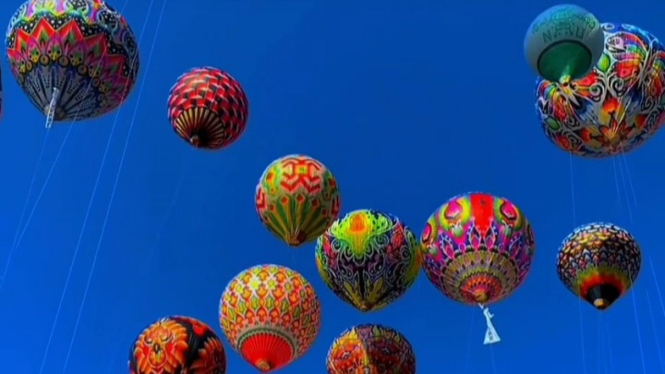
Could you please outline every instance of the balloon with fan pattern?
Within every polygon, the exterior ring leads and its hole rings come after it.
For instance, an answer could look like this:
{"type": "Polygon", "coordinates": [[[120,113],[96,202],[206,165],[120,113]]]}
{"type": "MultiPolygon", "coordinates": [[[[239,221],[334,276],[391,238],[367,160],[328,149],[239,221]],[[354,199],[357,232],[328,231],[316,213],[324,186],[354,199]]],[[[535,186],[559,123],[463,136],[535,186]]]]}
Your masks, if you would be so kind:
{"type": "Polygon", "coordinates": [[[319,299],[313,287],[300,273],[285,267],[276,265],[260,265],[245,270],[231,280],[221,298],[219,312],[220,325],[231,346],[253,367],[264,373],[275,371],[283,368],[304,355],[313,344],[317,337],[321,326],[321,307],[319,299]]]}
{"type": "Polygon", "coordinates": [[[32,103],[46,114],[52,110],[51,118],[47,120],[47,127],[51,122],[74,121],[95,118],[113,111],[125,101],[135,85],[139,72],[139,50],[133,31],[123,16],[102,0],[29,0],[21,5],[10,20],[6,36],[6,50],[11,72],[32,103]]]}
{"type": "Polygon", "coordinates": [[[389,327],[376,324],[366,324],[352,327],[341,334],[332,344],[327,356],[327,374],[416,374],[416,359],[414,351],[410,343],[403,334],[389,327]]]}
{"type": "Polygon", "coordinates": [[[421,259],[417,238],[414,233],[397,218],[389,214],[373,210],[357,210],[335,221],[330,227],[317,241],[315,252],[317,268],[325,284],[341,299],[363,312],[381,310],[405,294],[414,283],[420,271],[421,259]]]}
{"type": "Polygon", "coordinates": [[[169,119],[176,134],[196,149],[219,150],[227,147],[236,142],[245,131],[249,116],[249,101],[245,92],[239,82],[226,72],[212,67],[202,67],[192,69],[179,77],[170,92],[167,105],[169,119]]]}
{"type": "Polygon", "coordinates": [[[331,171],[321,162],[308,156],[302,155],[289,155],[276,160],[268,166],[261,177],[256,190],[255,201],[256,210],[262,223],[266,226],[268,230],[290,246],[297,247],[313,241],[327,229],[339,215],[341,207],[341,197],[337,182],[331,171]]]}
{"type": "Polygon", "coordinates": [[[487,305],[503,300],[512,294],[524,281],[530,270],[535,250],[535,240],[531,225],[519,208],[506,199],[483,193],[469,193],[451,199],[432,214],[421,236],[421,247],[423,255],[423,269],[429,280],[446,296],[458,302],[470,305],[487,305]]]}
{"type": "Polygon", "coordinates": [[[606,310],[622,296],[626,294],[636,281],[640,272],[642,261],[641,249],[637,241],[630,232],[613,224],[605,223],[590,223],[577,228],[565,239],[558,254],[557,267],[558,276],[567,289],[580,298],[588,302],[599,310],[606,310]]]}
{"type": "Polygon", "coordinates": [[[646,143],[665,123],[665,48],[654,35],[637,27],[625,24],[603,23],[602,27],[605,35],[604,52],[592,71],[584,77],[562,84],[538,79],[536,91],[536,109],[543,129],[548,139],[566,152],[582,157],[601,158],[631,151],[646,143]]]}
{"type": "Polygon", "coordinates": [[[221,341],[210,327],[197,319],[181,316],[174,316],[160,319],[146,328],[138,337],[130,349],[129,360],[129,368],[130,374],[180,374],[184,373],[199,374],[211,373],[220,374],[226,373],[227,367],[226,355],[221,341]]]}

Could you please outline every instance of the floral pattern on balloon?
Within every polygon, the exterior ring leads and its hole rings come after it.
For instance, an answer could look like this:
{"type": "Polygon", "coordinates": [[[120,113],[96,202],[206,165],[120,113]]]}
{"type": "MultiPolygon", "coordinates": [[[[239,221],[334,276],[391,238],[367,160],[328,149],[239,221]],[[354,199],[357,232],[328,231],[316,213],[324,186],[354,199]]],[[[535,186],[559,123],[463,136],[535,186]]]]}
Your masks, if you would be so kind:
{"type": "Polygon", "coordinates": [[[123,16],[102,0],[29,0],[20,6],[10,21],[6,36],[6,48],[11,72],[32,103],[41,111],[47,111],[54,98],[54,121],[72,121],[94,118],[115,110],[127,99],[136,82],[139,71],[139,48],[133,32],[123,16]]]}
{"type": "Polygon", "coordinates": [[[195,374],[226,374],[227,366],[226,355],[221,341],[210,327],[198,320],[189,317],[175,316],[161,319],[148,327],[140,334],[130,349],[129,368],[131,374],[180,374],[184,373],[195,374]]]}
{"type": "Polygon", "coordinates": [[[350,213],[334,222],[331,226],[317,241],[315,252],[317,268],[325,284],[340,298],[363,312],[380,310],[399,298],[413,285],[419,273],[421,264],[418,241],[414,233],[395,216],[374,210],[359,210],[350,213]]]}
{"type": "Polygon", "coordinates": [[[503,300],[512,294],[524,281],[530,270],[535,250],[535,240],[531,225],[519,208],[506,199],[483,193],[471,193],[453,198],[432,214],[421,236],[421,247],[423,254],[423,269],[428,278],[440,291],[453,300],[470,305],[487,305],[503,300]]]}
{"type": "Polygon", "coordinates": [[[562,84],[538,79],[536,91],[536,109],[546,136],[561,149],[578,156],[594,158],[600,158],[628,152],[644,144],[659,130],[665,121],[665,48],[655,36],[637,27],[625,24],[603,23],[602,27],[605,33],[605,51],[592,72],[585,77],[562,84]]]}

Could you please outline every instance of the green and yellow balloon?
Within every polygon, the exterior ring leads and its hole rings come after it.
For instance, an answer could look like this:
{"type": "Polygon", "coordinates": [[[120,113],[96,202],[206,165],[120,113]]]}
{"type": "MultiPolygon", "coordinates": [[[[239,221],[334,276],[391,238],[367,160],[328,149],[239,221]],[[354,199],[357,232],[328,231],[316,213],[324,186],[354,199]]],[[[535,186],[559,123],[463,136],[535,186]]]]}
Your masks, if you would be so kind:
{"type": "Polygon", "coordinates": [[[339,216],[341,205],[341,198],[336,179],[329,169],[321,162],[308,156],[302,155],[289,155],[276,160],[268,166],[261,177],[256,190],[255,201],[256,209],[260,219],[268,230],[290,246],[295,247],[312,242],[326,230],[339,216]]]}
{"type": "Polygon", "coordinates": [[[376,311],[384,308],[405,294],[415,281],[419,273],[421,265],[421,255],[419,249],[419,241],[413,232],[397,218],[389,214],[372,210],[359,210],[350,213],[334,222],[330,227],[317,241],[315,255],[317,268],[325,284],[341,299],[363,312],[376,311]]]}

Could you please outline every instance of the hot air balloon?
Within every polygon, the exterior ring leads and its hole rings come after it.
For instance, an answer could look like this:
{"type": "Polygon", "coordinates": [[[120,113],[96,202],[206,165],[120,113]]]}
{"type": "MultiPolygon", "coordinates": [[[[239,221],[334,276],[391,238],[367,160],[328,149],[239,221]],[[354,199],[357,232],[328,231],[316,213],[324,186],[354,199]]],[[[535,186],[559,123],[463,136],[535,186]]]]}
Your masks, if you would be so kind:
{"type": "Polygon", "coordinates": [[[221,298],[219,318],[222,329],[231,346],[251,365],[263,373],[273,372],[286,366],[304,355],[313,344],[317,337],[321,326],[321,305],[313,287],[301,274],[288,268],[276,265],[261,265],[247,269],[236,276],[228,285],[221,298]]]}
{"type": "Polygon", "coordinates": [[[606,310],[630,289],[635,282],[641,269],[642,257],[639,245],[634,237],[627,231],[615,225],[606,223],[592,223],[577,228],[565,239],[558,254],[557,271],[560,280],[572,293],[591,304],[598,310],[606,310]]]}
{"type": "Polygon", "coordinates": [[[32,103],[47,116],[46,127],[50,128],[53,122],[72,121],[94,118],[108,113],[119,107],[126,99],[134,87],[139,71],[139,52],[135,36],[123,16],[102,0],[29,0],[20,6],[9,22],[6,39],[6,46],[11,72],[32,103]]]}
{"type": "Polygon", "coordinates": [[[189,317],[175,316],[160,319],[145,329],[138,337],[130,349],[129,368],[131,374],[150,374],[217,373],[222,374],[226,373],[227,367],[226,355],[221,341],[210,327],[200,321],[189,317]]]}
{"type": "Polygon", "coordinates": [[[179,77],[176,83],[172,88],[168,100],[168,116],[175,132],[184,140],[196,148],[212,150],[218,150],[227,147],[239,139],[244,132],[248,121],[249,113],[249,101],[240,83],[227,73],[218,69],[210,67],[194,68],[179,77]]]}
{"type": "Polygon", "coordinates": [[[542,13],[533,21],[528,30],[524,42],[525,55],[530,65],[539,76],[548,81],[566,83],[573,79],[578,79],[588,75],[601,57],[604,47],[604,34],[596,17],[581,7],[574,5],[559,5],[551,8],[542,13]]]}
{"type": "Polygon", "coordinates": [[[416,374],[416,358],[410,342],[399,332],[391,328],[375,324],[367,324],[353,327],[343,332],[333,343],[327,355],[327,374],[416,374]]]}
{"type": "Polygon", "coordinates": [[[423,269],[429,280],[445,295],[455,301],[469,305],[479,305],[483,310],[488,326],[484,343],[489,344],[501,341],[491,322],[492,315],[486,306],[504,299],[511,295],[524,281],[530,270],[535,250],[535,240],[531,225],[518,207],[506,199],[483,193],[469,193],[451,199],[432,214],[421,236],[421,247],[423,255],[423,269]]]}
{"type": "Polygon", "coordinates": [[[289,245],[295,247],[312,242],[326,230],[339,215],[341,203],[340,192],[335,178],[328,168],[320,162],[308,156],[300,155],[289,155],[276,160],[268,166],[261,177],[256,190],[255,204],[260,220],[268,229],[272,233],[289,245]]]}
{"type": "Polygon", "coordinates": [[[642,145],[655,134],[665,121],[665,48],[652,34],[631,25],[604,23],[602,27],[605,32],[605,47],[603,55],[591,73],[584,77],[564,85],[541,80],[537,81],[536,98],[536,109],[546,136],[561,149],[574,155],[592,158],[601,158],[628,152],[642,145]]]}
{"type": "Polygon", "coordinates": [[[371,210],[357,210],[335,221],[330,227],[317,241],[315,255],[318,270],[325,284],[340,298],[363,312],[381,310],[403,295],[413,285],[420,271],[421,259],[418,240],[412,231],[397,218],[389,214],[371,210]]]}

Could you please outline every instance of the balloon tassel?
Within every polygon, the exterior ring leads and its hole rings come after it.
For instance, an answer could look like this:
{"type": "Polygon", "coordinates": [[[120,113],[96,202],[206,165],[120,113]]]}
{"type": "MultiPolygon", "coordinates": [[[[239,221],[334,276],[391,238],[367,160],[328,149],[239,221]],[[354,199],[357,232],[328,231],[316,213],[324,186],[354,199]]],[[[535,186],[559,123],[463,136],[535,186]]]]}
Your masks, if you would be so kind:
{"type": "Polygon", "coordinates": [[[267,372],[271,370],[272,370],[272,365],[269,364],[266,360],[262,359],[260,359],[255,363],[255,367],[262,372],[266,373],[267,372]]]}
{"type": "Polygon", "coordinates": [[[189,139],[190,143],[195,147],[199,147],[201,142],[201,140],[199,136],[195,134],[196,135],[192,135],[189,139]]]}
{"type": "Polygon", "coordinates": [[[495,316],[491,314],[488,308],[484,307],[481,303],[479,306],[483,312],[486,322],[487,327],[485,336],[484,341],[484,345],[494,344],[499,343],[501,339],[496,330],[491,320],[495,316]]]}
{"type": "Polygon", "coordinates": [[[48,130],[52,127],[55,117],[56,108],[60,97],[60,90],[57,88],[53,88],[52,96],[49,104],[46,109],[46,120],[45,126],[48,130]]]}

